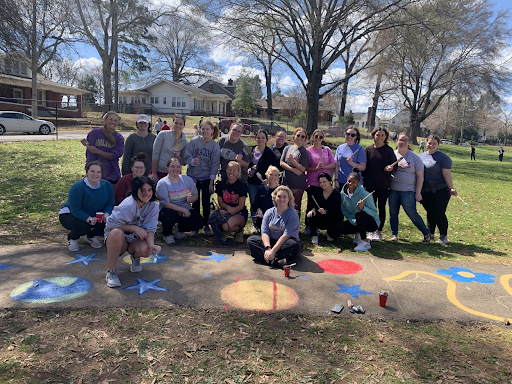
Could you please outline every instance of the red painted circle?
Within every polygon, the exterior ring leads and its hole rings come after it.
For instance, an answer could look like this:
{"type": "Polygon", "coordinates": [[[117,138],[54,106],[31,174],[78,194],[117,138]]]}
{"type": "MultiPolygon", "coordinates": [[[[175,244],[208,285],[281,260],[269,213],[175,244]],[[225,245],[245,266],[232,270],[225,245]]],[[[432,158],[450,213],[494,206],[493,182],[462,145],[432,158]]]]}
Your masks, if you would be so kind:
{"type": "Polygon", "coordinates": [[[347,261],[334,259],[327,259],[329,260],[324,260],[317,263],[320,269],[327,273],[343,275],[356,274],[364,268],[361,265],[354,262],[347,261]]]}

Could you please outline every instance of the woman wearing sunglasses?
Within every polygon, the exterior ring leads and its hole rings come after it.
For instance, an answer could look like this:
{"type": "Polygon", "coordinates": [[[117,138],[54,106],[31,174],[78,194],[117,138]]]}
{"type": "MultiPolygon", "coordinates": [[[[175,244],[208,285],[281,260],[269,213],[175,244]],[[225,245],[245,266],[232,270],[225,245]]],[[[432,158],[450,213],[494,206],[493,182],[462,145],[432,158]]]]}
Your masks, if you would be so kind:
{"type": "Polygon", "coordinates": [[[295,203],[295,208],[300,218],[301,208],[301,202],[303,194],[306,188],[306,171],[309,166],[309,158],[307,150],[303,146],[307,138],[307,134],[304,128],[298,126],[293,135],[294,144],[286,147],[283,151],[280,163],[281,166],[284,170],[283,181],[283,185],[288,186],[291,190],[293,194],[295,203]]]}
{"type": "Polygon", "coordinates": [[[338,190],[347,182],[348,175],[355,169],[360,172],[366,170],[366,154],[364,148],[359,144],[360,140],[360,131],[354,126],[349,126],[345,132],[345,143],[339,146],[336,151],[335,157],[336,165],[334,177],[335,185],[338,190]]]}

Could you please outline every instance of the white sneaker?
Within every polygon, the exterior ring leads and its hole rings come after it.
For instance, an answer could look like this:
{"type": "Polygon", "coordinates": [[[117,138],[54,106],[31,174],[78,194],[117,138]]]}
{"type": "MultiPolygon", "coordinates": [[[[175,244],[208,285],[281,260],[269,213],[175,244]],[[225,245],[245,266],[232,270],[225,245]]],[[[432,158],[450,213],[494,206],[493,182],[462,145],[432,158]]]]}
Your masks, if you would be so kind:
{"type": "Polygon", "coordinates": [[[441,244],[448,244],[449,242],[448,238],[446,237],[448,236],[445,236],[441,235],[437,241],[436,242],[436,243],[441,244]]]}
{"type": "Polygon", "coordinates": [[[359,233],[355,234],[353,241],[354,244],[360,244],[362,241],[361,237],[359,233]]]}
{"type": "Polygon", "coordinates": [[[137,273],[142,271],[142,267],[141,265],[140,258],[136,258],[132,255],[130,254],[131,261],[131,265],[130,270],[132,273],[137,273]]]}
{"type": "Polygon", "coordinates": [[[332,238],[331,238],[327,233],[327,241],[331,242],[335,240],[332,238]]]}
{"type": "Polygon", "coordinates": [[[223,235],[222,236],[222,241],[227,241],[228,236],[229,238],[229,233],[225,231],[222,231],[223,235]]]}
{"type": "Polygon", "coordinates": [[[375,232],[374,235],[373,239],[370,240],[374,241],[381,241],[383,240],[382,235],[380,232],[375,232]]]}
{"type": "Polygon", "coordinates": [[[98,240],[96,236],[92,238],[87,237],[85,238],[86,242],[88,242],[92,247],[97,249],[102,247],[102,245],[98,240]]]}
{"type": "Polygon", "coordinates": [[[78,239],[76,240],[69,239],[68,242],[68,250],[72,252],[76,252],[79,251],[78,239]]]}
{"type": "Polygon", "coordinates": [[[370,241],[361,241],[354,249],[354,251],[366,251],[370,249],[371,249],[370,241]]]}
{"type": "Polygon", "coordinates": [[[259,232],[258,230],[254,225],[251,230],[251,234],[258,234],[259,232]]]}
{"type": "Polygon", "coordinates": [[[375,237],[376,236],[374,232],[369,232],[366,237],[367,239],[373,241],[375,237]]]}
{"type": "Polygon", "coordinates": [[[318,245],[318,236],[314,236],[311,238],[311,242],[314,244],[318,245]]]}
{"type": "Polygon", "coordinates": [[[121,285],[120,281],[116,273],[116,270],[112,270],[107,272],[106,277],[107,286],[112,288],[116,287],[120,287],[121,285]]]}
{"type": "Polygon", "coordinates": [[[175,244],[175,240],[173,235],[169,235],[167,236],[163,236],[163,240],[167,245],[174,244],[175,244]]]}
{"type": "Polygon", "coordinates": [[[176,224],[173,228],[173,234],[175,239],[180,240],[185,238],[185,234],[181,232],[178,231],[178,225],[176,224]]]}

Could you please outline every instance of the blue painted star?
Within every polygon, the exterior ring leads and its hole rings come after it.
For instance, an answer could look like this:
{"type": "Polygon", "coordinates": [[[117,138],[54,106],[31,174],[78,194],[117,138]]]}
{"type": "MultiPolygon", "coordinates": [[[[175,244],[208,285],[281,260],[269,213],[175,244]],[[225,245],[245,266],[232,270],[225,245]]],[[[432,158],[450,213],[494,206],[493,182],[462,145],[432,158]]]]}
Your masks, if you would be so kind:
{"type": "Polygon", "coordinates": [[[357,299],[359,294],[363,294],[372,295],[373,293],[361,290],[360,285],[348,286],[340,284],[336,284],[341,288],[335,291],[337,293],[349,293],[352,297],[357,299]]]}
{"type": "Polygon", "coordinates": [[[83,263],[83,265],[87,266],[89,263],[90,262],[94,260],[103,260],[101,259],[95,258],[96,254],[94,254],[96,253],[85,256],[79,254],[75,254],[76,260],[74,260],[63,264],[66,265],[76,263],[83,263]]]}
{"type": "Polygon", "coordinates": [[[212,252],[207,252],[208,255],[210,255],[210,257],[204,259],[200,259],[204,261],[209,260],[213,260],[219,263],[223,260],[229,260],[233,258],[231,258],[225,257],[225,254],[216,254],[212,252]]]}
{"type": "Polygon", "coordinates": [[[0,270],[5,270],[13,268],[24,268],[27,266],[17,266],[11,265],[0,263],[0,270]]]}
{"type": "Polygon", "coordinates": [[[137,284],[122,289],[125,290],[134,290],[138,289],[138,294],[141,295],[150,290],[165,291],[169,291],[169,289],[164,288],[157,285],[162,279],[157,279],[149,282],[142,279],[137,278],[137,284]]]}

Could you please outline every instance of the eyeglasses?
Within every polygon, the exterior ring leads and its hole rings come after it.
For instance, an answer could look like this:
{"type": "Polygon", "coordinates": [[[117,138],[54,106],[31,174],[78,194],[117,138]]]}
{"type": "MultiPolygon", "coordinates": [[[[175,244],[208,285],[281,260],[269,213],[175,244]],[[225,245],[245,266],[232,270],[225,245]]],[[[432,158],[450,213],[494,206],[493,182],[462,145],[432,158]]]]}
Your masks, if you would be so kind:
{"type": "Polygon", "coordinates": [[[355,133],[345,133],[345,136],[355,137],[358,135],[355,133]]]}
{"type": "Polygon", "coordinates": [[[241,135],[242,131],[240,130],[233,129],[232,132],[240,133],[241,135]]]}
{"type": "Polygon", "coordinates": [[[306,136],[304,135],[297,134],[296,137],[299,138],[306,138],[306,136]]]}
{"type": "Polygon", "coordinates": [[[325,139],[324,138],[324,136],[316,135],[315,134],[315,138],[325,139]]]}

